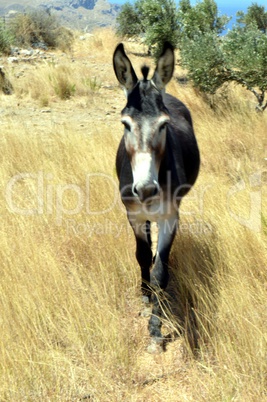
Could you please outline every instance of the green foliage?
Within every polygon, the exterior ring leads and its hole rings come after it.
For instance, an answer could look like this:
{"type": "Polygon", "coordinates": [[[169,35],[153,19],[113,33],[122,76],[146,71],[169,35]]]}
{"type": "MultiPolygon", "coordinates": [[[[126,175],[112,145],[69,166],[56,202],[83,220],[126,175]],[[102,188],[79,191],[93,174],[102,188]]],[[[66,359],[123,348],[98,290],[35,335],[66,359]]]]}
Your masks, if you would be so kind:
{"type": "Polygon", "coordinates": [[[252,3],[252,5],[248,7],[246,15],[243,11],[239,11],[237,14],[237,22],[241,25],[246,25],[244,26],[252,25],[250,24],[255,25],[256,23],[257,28],[263,32],[263,33],[267,33],[267,13],[264,6],[261,6],[256,3],[252,3]]]}
{"type": "Polygon", "coordinates": [[[255,26],[251,25],[246,28],[236,28],[228,33],[223,43],[222,49],[227,58],[228,65],[231,72],[228,79],[236,82],[242,85],[252,92],[256,97],[258,102],[257,109],[263,111],[267,108],[267,101],[265,101],[265,93],[267,90],[267,36],[255,26]]]}
{"type": "Polygon", "coordinates": [[[176,46],[178,38],[179,26],[176,5],[174,0],[137,0],[133,5],[126,3],[122,8],[122,10],[117,19],[117,33],[122,36],[128,37],[132,37],[140,35],[144,36],[144,42],[153,53],[154,56],[157,57],[162,48],[164,42],[168,41],[176,46]]]}
{"type": "Polygon", "coordinates": [[[182,66],[188,70],[189,77],[193,82],[194,86],[202,92],[214,95],[218,88],[222,86],[226,80],[225,73],[225,58],[220,46],[220,39],[218,35],[225,29],[225,26],[228,22],[230,18],[225,15],[219,16],[217,4],[214,0],[204,0],[201,2],[197,2],[195,6],[192,6],[190,0],[181,0],[179,4],[179,19],[181,26],[181,32],[179,45],[181,57],[182,66]]]}
{"type": "Polygon", "coordinates": [[[176,5],[174,0],[159,0],[155,1],[139,0],[140,8],[142,12],[143,18],[143,23],[146,28],[144,41],[152,51],[155,58],[157,58],[161,53],[164,42],[168,41],[176,47],[178,39],[179,29],[177,17],[177,12],[176,5]]]}
{"type": "Polygon", "coordinates": [[[251,25],[248,29],[236,28],[229,32],[222,43],[223,52],[227,55],[227,59],[229,67],[238,71],[245,79],[249,81],[251,85],[258,86],[267,89],[267,36],[258,30],[256,26],[251,25]]]}
{"type": "Polygon", "coordinates": [[[264,97],[267,89],[267,37],[265,33],[267,25],[267,14],[265,8],[254,3],[249,7],[247,13],[238,12],[238,25],[225,36],[220,36],[230,19],[225,15],[219,15],[217,4],[214,0],[197,1],[195,5],[191,5],[190,0],[180,0],[178,8],[173,0],[138,0],[132,6],[129,2],[123,6],[122,11],[117,20],[118,24],[117,32],[124,36],[133,36],[144,35],[144,42],[157,58],[164,42],[168,41],[180,49],[182,67],[187,69],[189,77],[193,82],[194,86],[204,93],[212,95],[227,82],[234,82],[240,84],[253,93],[257,100],[257,109],[262,111],[267,108],[267,102],[264,97]]]}
{"type": "Polygon", "coordinates": [[[257,100],[257,109],[263,111],[267,108],[267,103],[265,100],[265,93],[267,89],[267,36],[257,29],[257,27],[252,25],[247,28],[236,28],[231,31],[224,37],[219,37],[211,32],[196,36],[192,39],[187,38],[183,40],[181,51],[182,65],[188,69],[189,78],[193,81],[193,85],[202,92],[210,94],[214,94],[225,82],[234,82],[240,84],[253,93],[257,100]]]}
{"type": "Polygon", "coordinates": [[[181,0],[179,5],[178,16],[181,27],[181,34],[183,38],[188,38],[193,39],[196,35],[203,34],[210,32],[214,32],[220,34],[224,30],[227,23],[229,22],[230,18],[225,15],[219,16],[217,4],[214,0],[204,0],[201,2],[197,2],[195,6],[191,6],[190,0],[181,0]]]}
{"type": "Polygon", "coordinates": [[[157,57],[165,41],[169,41],[175,47],[179,44],[182,38],[188,38],[193,39],[195,35],[202,33],[211,32],[221,33],[229,19],[227,16],[218,16],[218,9],[214,0],[204,0],[198,3],[194,6],[191,5],[190,0],[181,0],[178,9],[174,0],[137,0],[134,4],[127,3],[122,6],[122,10],[117,19],[117,32],[120,36],[131,37],[142,35],[144,36],[144,42],[153,53],[154,56],[157,57]]]}
{"type": "Polygon", "coordinates": [[[60,47],[64,47],[64,49],[70,48],[73,38],[73,34],[71,34],[69,30],[60,26],[57,18],[46,11],[40,10],[25,14],[20,14],[11,21],[10,26],[11,31],[14,37],[14,41],[17,46],[37,46],[40,44],[53,48],[60,47]]]}
{"type": "Polygon", "coordinates": [[[90,89],[92,91],[98,91],[101,87],[101,83],[99,81],[96,77],[90,78],[84,78],[83,81],[84,85],[90,89]]]}
{"type": "Polygon", "coordinates": [[[135,2],[133,5],[127,2],[123,5],[122,6],[121,11],[117,18],[116,23],[117,21],[117,27],[116,31],[117,35],[124,37],[133,37],[137,36],[142,33],[143,33],[143,29],[139,13],[138,6],[135,2]]]}
{"type": "Polygon", "coordinates": [[[6,29],[4,24],[2,21],[0,24],[0,53],[7,54],[10,52],[10,48],[12,43],[13,38],[11,32],[7,29],[6,29]]]}
{"type": "Polygon", "coordinates": [[[220,40],[216,34],[212,32],[208,32],[203,34],[197,35],[191,39],[187,37],[183,39],[180,51],[182,66],[188,70],[188,76],[193,82],[194,86],[202,92],[214,95],[218,88],[221,87],[226,80],[225,69],[225,58],[220,46],[220,40]]]}

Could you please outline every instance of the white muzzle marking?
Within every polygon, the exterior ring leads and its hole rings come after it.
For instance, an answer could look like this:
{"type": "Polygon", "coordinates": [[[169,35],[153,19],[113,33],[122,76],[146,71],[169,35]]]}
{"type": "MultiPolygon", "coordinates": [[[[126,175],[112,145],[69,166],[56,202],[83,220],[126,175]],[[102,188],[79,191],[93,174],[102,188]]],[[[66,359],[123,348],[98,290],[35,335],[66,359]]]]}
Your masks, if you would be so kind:
{"type": "Polygon", "coordinates": [[[143,202],[146,198],[154,196],[159,193],[158,173],[154,159],[154,155],[148,152],[137,152],[134,157],[132,162],[133,184],[133,193],[140,198],[143,202]]]}

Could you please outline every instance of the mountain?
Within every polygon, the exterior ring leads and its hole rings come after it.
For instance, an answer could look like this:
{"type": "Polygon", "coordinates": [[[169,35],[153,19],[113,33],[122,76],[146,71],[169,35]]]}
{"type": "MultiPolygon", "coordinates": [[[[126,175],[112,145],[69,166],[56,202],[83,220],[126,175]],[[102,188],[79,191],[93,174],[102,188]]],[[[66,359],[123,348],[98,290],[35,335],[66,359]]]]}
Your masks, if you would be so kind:
{"type": "Polygon", "coordinates": [[[2,0],[0,6],[0,16],[5,16],[6,19],[12,18],[18,12],[30,12],[39,9],[43,9],[47,10],[57,17],[61,24],[72,29],[82,30],[86,32],[92,31],[95,27],[113,26],[115,25],[116,17],[121,7],[117,4],[111,4],[106,0],[38,0],[33,1],[25,0],[12,0],[14,1],[2,0]]]}

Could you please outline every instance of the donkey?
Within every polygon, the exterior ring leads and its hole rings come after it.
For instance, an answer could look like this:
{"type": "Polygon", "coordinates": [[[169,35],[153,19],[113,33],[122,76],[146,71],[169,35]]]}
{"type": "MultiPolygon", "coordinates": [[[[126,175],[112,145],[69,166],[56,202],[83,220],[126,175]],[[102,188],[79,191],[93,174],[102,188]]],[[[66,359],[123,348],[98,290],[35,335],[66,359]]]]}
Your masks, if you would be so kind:
{"type": "Polygon", "coordinates": [[[194,134],[191,116],[189,111],[181,101],[170,95],[165,93],[165,87],[171,79],[174,71],[174,50],[170,43],[165,43],[162,53],[158,60],[152,79],[148,79],[149,69],[146,65],[141,68],[142,80],[138,79],[131,63],[124,50],[123,44],[119,44],[114,51],[113,60],[114,71],[127,96],[127,103],[122,112],[122,122],[124,126],[124,134],[118,147],[116,159],[116,168],[122,202],[126,208],[128,220],[134,232],[136,243],[136,258],[141,268],[142,280],[142,291],[144,296],[152,302],[152,312],[148,327],[150,335],[155,344],[163,346],[160,297],[168,283],[168,259],[172,244],[178,227],[179,213],[179,206],[182,198],[190,189],[195,182],[199,172],[200,158],[197,142],[194,134]],[[158,238],[156,254],[153,258],[151,247],[151,222],[157,222],[158,228],[158,238]]]}

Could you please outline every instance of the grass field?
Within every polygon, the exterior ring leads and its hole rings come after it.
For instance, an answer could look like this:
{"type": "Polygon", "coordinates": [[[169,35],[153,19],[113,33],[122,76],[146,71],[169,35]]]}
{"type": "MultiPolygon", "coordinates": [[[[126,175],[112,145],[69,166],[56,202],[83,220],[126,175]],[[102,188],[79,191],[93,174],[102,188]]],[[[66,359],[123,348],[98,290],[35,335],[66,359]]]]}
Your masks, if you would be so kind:
{"type": "MultiPolygon", "coordinates": [[[[190,85],[181,85],[175,78],[183,73],[177,65],[175,76],[168,88],[169,92],[179,97],[191,110],[202,159],[201,171],[196,186],[182,203],[180,227],[170,258],[171,278],[165,301],[164,331],[173,335],[165,353],[154,355],[146,353],[149,340],[146,318],[140,316],[140,272],[134,257],[135,249],[134,239],[119,199],[114,164],[116,149],[122,133],[120,113],[125,101],[112,70],[111,59],[117,39],[112,32],[98,31],[95,36],[81,42],[77,38],[71,55],[57,55],[57,63],[42,63],[25,67],[23,75],[18,79],[15,70],[24,68],[5,66],[16,93],[8,97],[1,95],[1,182],[2,194],[0,222],[1,239],[0,314],[0,401],[57,401],[142,402],[229,401],[252,402],[267,401],[267,159],[267,113],[259,114],[254,111],[253,99],[241,87],[228,88],[228,100],[219,99],[212,110],[190,85]],[[65,88],[73,88],[66,98],[61,96],[65,88]]],[[[143,52],[143,47],[134,43],[125,43],[129,52],[143,52]]],[[[152,61],[130,54],[135,66],[152,61]]]]}

